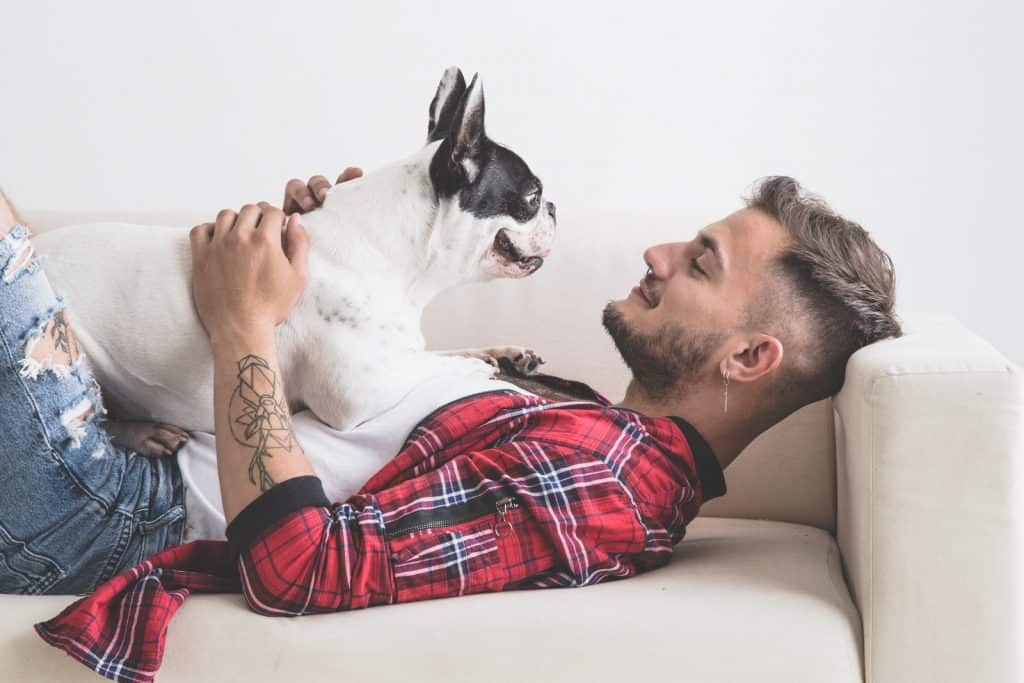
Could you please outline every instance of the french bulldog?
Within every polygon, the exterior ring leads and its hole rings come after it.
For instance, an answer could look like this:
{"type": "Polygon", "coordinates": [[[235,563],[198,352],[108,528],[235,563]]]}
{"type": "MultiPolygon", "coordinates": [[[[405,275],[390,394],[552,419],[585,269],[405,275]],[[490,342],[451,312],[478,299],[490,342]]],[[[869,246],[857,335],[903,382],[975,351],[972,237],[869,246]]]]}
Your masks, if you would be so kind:
{"type": "MultiPolygon", "coordinates": [[[[499,357],[511,360],[527,375],[543,360],[530,350],[515,346],[427,353],[420,325],[423,308],[442,291],[462,283],[529,276],[541,267],[551,248],[556,224],[555,204],[545,200],[542,183],[520,156],[486,136],[484,92],[478,75],[467,85],[461,71],[453,66],[444,73],[430,106],[426,145],[406,159],[330,189],[320,208],[303,215],[310,240],[307,287],[291,314],[277,329],[278,357],[290,408],[309,407],[323,422],[344,431],[392,407],[421,380],[454,364],[487,363],[496,368],[499,357]]],[[[45,257],[47,275],[68,304],[68,318],[103,392],[104,407],[114,419],[169,423],[190,430],[213,431],[213,356],[191,296],[191,255],[187,228],[103,223],[64,227],[35,237],[35,250],[45,257]]],[[[152,433],[138,429],[131,438],[141,442],[152,433]]]]}

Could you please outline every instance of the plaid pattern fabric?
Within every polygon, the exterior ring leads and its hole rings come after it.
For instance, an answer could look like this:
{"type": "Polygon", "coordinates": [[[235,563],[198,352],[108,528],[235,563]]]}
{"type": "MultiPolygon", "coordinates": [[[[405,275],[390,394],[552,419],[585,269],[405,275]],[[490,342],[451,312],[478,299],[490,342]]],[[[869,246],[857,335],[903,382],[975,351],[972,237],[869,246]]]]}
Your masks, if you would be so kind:
{"type": "Polygon", "coordinates": [[[162,661],[167,625],[190,592],[224,593],[240,591],[239,581],[230,564],[226,542],[198,541],[168,548],[152,556],[142,563],[117,575],[96,589],[94,593],[72,604],[51,620],[35,625],[35,630],[46,642],[60,649],[103,676],[116,681],[152,681],[162,661]]]}
{"type": "Polygon", "coordinates": [[[202,541],[168,549],[116,577],[36,629],[44,639],[109,679],[129,682],[151,681],[159,665],[168,622],[189,591],[242,591],[250,608],[260,614],[293,616],[492,591],[585,585],[627,577],[665,564],[704,500],[693,454],[680,428],[669,418],[653,418],[609,406],[607,400],[558,402],[537,396],[502,390],[463,398],[432,413],[410,434],[401,452],[346,501],[326,507],[304,507],[274,522],[231,564],[225,543],[202,541]],[[513,506],[501,509],[491,501],[511,501],[513,506]]]}

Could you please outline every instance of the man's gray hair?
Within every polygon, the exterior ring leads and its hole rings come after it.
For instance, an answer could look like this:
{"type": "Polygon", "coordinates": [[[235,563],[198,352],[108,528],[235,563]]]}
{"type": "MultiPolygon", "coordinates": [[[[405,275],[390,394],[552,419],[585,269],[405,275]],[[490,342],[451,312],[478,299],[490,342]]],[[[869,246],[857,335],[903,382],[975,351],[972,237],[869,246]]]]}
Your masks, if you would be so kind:
{"type": "Polygon", "coordinates": [[[786,175],[762,178],[750,198],[746,198],[747,207],[760,210],[780,223],[789,235],[789,243],[771,264],[770,271],[779,286],[767,288],[772,292],[758,302],[755,320],[773,319],[782,334],[791,338],[782,340],[790,354],[785,354],[781,371],[782,389],[801,405],[833,395],[842,388],[847,360],[857,349],[884,338],[901,336],[902,331],[894,312],[895,273],[892,261],[861,226],[836,214],[822,199],[804,191],[796,180],[786,175]]]}

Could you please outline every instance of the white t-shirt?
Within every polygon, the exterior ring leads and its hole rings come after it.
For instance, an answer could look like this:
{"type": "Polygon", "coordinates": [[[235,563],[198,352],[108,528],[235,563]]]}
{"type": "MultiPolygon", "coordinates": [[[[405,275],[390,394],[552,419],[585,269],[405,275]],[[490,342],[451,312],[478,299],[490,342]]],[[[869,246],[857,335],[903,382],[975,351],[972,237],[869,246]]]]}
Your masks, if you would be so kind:
{"type": "MultiPolygon", "coordinates": [[[[467,363],[468,369],[448,371],[421,382],[395,406],[378,416],[344,432],[336,430],[323,423],[309,410],[298,411],[293,417],[294,433],[314,471],[321,478],[327,499],[342,502],[359,490],[365,482],[397,454],[408,436],[420,421],[441,406],[467,396],[489,391],[509,389],[529,394],[515,385],[488,377],[489,369],[467,363]]],[[[192,432],[191,437],[176,456],[185,487],[186,526],[183,542],[205,539],[225,540],[226,521],[223,512],[217,468],[214,434],[205,432],[192,432]]]]}

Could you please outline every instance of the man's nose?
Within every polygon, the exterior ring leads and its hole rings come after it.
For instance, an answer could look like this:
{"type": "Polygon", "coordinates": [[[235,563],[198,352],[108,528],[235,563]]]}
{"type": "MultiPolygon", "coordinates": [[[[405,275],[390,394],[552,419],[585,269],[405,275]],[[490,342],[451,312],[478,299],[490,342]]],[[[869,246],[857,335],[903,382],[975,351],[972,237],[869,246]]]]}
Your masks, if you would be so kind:
{"type": "Polygon", "coordinates": [[[664,243],[649,247],[643,253],[643,259],[647,265],[653,277],[659,279],[668,279],[671,269],[673,244],[669,243],[664,243]]]}
{"type": "Polygon", "coordinates": [[[548,215],[553,219],[551,220],[556,220],[556,207],[553,202],[547,201],[546,204],[546,208],[548,215]]]}
{"type": "Polygon", "coordinates": [[[643,254],[643,259],[648,268],[647,277],[656,277],[661,273],[656,273],[655,270],[660,270],[659,256],[657,247],[648,247],[643,254]]]}

